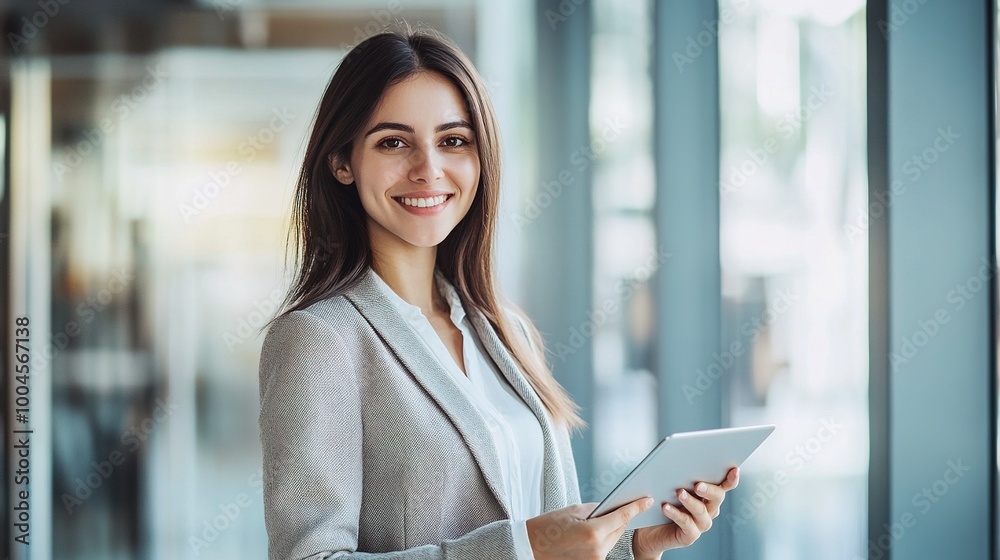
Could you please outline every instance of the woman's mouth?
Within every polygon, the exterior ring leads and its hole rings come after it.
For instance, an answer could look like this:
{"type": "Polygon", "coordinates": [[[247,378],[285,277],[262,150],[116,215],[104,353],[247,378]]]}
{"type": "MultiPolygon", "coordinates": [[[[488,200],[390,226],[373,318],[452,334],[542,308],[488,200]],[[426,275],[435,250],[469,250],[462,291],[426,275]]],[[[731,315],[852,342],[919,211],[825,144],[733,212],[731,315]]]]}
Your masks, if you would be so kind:
{"type": "Polygon", "coordinates": [[[429,197],[421,197],[417,198],[405,197],[393,197],[394,200],[404,209],[412,214],[420,216],[428,216],[437,214],[443,210],[453,196],[452,194],[429,197]]]}

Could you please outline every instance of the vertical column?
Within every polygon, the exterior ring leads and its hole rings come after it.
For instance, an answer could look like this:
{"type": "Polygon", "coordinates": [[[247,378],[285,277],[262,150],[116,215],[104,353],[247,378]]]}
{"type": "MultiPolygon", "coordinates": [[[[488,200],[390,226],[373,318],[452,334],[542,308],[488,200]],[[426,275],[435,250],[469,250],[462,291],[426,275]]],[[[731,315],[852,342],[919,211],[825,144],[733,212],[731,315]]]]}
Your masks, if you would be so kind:
{"type": "MultiPolygon", "coordinates": [[[[655,153],[657,182],[656,213],[658,240],[671,259],[656,273],[656,299],[657,335],[655,349],[655,367],[658,378],[659,430],[661,436],[678,431],[720,427],[722,423],[721,384],[710,386],[693,404],[685,397],[683,386],[697,387],[697,370],[712,361],[713,352],[720,352],[721,328],[721,277],[719,247],[719,105],[718,40],[709,31],[718,20],[718,3],[668,0],[655,2],[654,55],[655,153]],[[687,49],[687,39],[709,33],[709,40],[697,39],[702,51],[692,60],[687,49]],[[673,53],[685,53],[680,66],[673,53]]],[[[722,558],[726,534],[721,526],[703,536],[693,548],[671,553],[677,558],[722,558]]]]}
{"type": "MultiPolygon", "coordinates": [[[[524,207],[520,228],[528,242],[524,284],[526,288],[525,306],[545,338],[556,379],[567,389],[580,406],[583,419],[592,424],[594,383],[591,338],[572,336],[571,327],[585,323],[592,306],[593,216],[589,171],[577,174],[568,180],[571,154],[581,146],[589,145],[591,6],[587,3],[562,0],[538,0],[535,13],[537,49],[538,111],[537,125],[538,145],[538,182],[524,207]]],[[[589,431],[572,442],[579,480],[591,480],[594,467],[593,440],[589,431]]]]}
{"type": "MultiPolygon", "coordinates": [[[[869,447],[868,506],[868,527],[869,541],[877,539],[890,517],[890,498],[889,475],[890,471],[889,432],[890,413],[888,405],[890,380],[887,357],[889,353],[888,262],[888,216],[874,220],[869,217],[868,229],[869,239],[869,447]]],[[[879,22],[886,21],[887,2],[880,0],[868,3],[866,15],[867,68],[869,200],[879,200],[889,184],[888,155],[888,75],[887,68],[888,52],[886,40],[879,28],[879,22]]],[[[877,545],[875,550],[869,549],[869,559],[876,560],[889,557],[879,555],[877,545]]]]}
{"type": "Polygon", "coordinates": [[[919,560],[945,557],[990,558],[991,546],[992,481],[996,470],[993,406],[993,289],[996,279],[993,236],[994,132],[991,120],[993,97],[990,21],[995,17],[992,0],[953,2],[911,0],[870,3],[869,33],[870,73],[883,83],[871,89],[874,117],[870,123],[871,195],[887,208],[884,216],[870,215],[872,315],[871,335],[872,425],[871,516],[868,557],[919,560]]]}
{"type": "MultiPolygon", "coordinates": [[[[992,259],[995,275],[1000,264],[1000,253],[997,248],[1000,241],[1000,209],[997,184],[998,174],[998,151],[1000,147],[997,130],[997,105],[1000,100],[1000,86],[997,75],[998,53],[997,23],[1000,16],[1000,4],[987,3],[986,57],[987,81],[989,87],[987,120],[990,140],[994,143],[989,153],[988,166],[990,173],[989,201],[987,208],[991,209],[987,226],[989,253],[992,259]]],[[[1000,457],[1000,326],[1000,280],[995,276],[990,291],[990,322],[989,340],[992,345],[990,356],[990,380],[991,412],[989,457],[1000,457]]],[[[990,504],[991,540],[991,552],[993,560],[1000,559],[1000,459],[993,463],[988,491],[992,499],[990,504]]]]}
{"type": "Polygon", "coordinates": [[[535,8],[534,0],[509,0],[505,2],[477,0],[475,11],[476,21],[476,65],[485,82],[496,111],[502,138],[502,183],[496,247],[497,270],[500,283],[507,295],[515,302],[524,302],[524,292],[532,289],[532,283],[522,284],[525,246],[535,240],[524,236],[520,226],[527,197],[534,194],[535,163],[532,119],[525,118],[527,107],[533,104],[536,91],[534,76],[535,52],[535,37],[532,29],[524,29],[524,23],[533,20],[535,8]],[[511,30],[515,30],[514,41],[511,40],[511,30]]]}

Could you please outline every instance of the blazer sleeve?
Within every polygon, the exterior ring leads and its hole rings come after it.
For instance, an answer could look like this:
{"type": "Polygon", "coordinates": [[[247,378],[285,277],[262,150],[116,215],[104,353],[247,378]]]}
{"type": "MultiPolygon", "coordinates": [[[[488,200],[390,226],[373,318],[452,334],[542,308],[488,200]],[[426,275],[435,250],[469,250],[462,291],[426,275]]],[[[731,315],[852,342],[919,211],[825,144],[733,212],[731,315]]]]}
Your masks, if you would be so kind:
{"type": "Polygon", "coordinates": [[[277,318],[265,336],[260,361],[260,411],[259,420],[263,465],[263,496],[269,560],[341,558],[345,560],[382,559],[419,560],[470,560],[489,559],[516,560],[510,519],[495,521],[454,539],[390,553],[357,552],[363,481],[362,424],[358,371],[352,352],[330,323],[307,311],[295,311],[277,318]]]}
{"type": "MultiPolygon", "coordinates": [[[[557,445],[564,462],[567,467],[564,474],[568,495],[568,503],[573,504],[582,502],[579,490],[578,476],[575,465],[568,429],[563,425],[553,422],[553,427],[556,435],[557,445]]],[[[626,529],[607,556],[605,560],[635,560],[634,553],[632,549],[632,540],[635,529],[626,529]]],[[[520,326],[524,335],[533,351],[538,351],[528,333],[525,321],[518,313],[510,312],[520,326]]]]}

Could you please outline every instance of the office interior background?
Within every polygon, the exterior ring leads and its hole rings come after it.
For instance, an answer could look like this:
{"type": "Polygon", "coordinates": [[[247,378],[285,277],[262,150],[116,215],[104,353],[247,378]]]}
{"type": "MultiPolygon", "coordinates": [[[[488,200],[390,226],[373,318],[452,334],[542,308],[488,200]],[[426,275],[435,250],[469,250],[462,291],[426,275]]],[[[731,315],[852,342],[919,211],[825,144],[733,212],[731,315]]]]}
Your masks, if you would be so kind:
{"type": "Polygon", "coordinates": [[[292,190],[318,101],[338,62],[354,44],[396,22],[430,26],[456,40],[482,73],[501,122],[504,178],[498,252],[501,287],[533,318],[546,339],[555,376],[577,400],[590,427],[573,441],[583,501],[600,501],[661,437],[684,430],[774,422],[778,430],[747,462],[713,529],[690,548],[664,557],[790,560],[997,558],[997,479],[995,5],[993,1],[887,0],[374,0],[7,0],[0,4],[0,256],[3,260],[4,468],[3,554],[13,559],[266,558],[257,421],[259,328],[281,300],[289,280],[285,246],[292,190]],[[30,547],[17,542],[17,436],[27,426],[30,433],[30,547]],[[18,421],[15,318],[31,318],[30,423],[18,421]]]}

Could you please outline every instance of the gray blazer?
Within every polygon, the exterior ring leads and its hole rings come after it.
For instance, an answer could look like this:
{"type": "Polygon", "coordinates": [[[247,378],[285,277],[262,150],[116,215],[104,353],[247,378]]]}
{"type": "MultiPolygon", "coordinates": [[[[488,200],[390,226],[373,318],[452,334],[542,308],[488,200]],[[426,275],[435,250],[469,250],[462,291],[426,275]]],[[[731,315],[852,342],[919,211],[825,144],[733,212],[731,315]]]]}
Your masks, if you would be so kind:
{"type": "MultiPolygon", "coordinates": [[[[515,560],[510,516],[492,436],[482,416],[377,287],[370,267],[361,282],[348,292],[278,318],[267,331],[260,359],[260,434],[263,452],[263,489],[269,559],[386,559],[515,560]]],[[[568,432],[551,421],[541,402],[486,319],[477,310],[467,307],[471,322],[492,359],[539,420],[544,438],[543,508],[546,512],[580,502],[578,481],[568,432]]],[[[607,559],[634,560],[631,548],[632,530],[624,532],[607,559]]]]}

